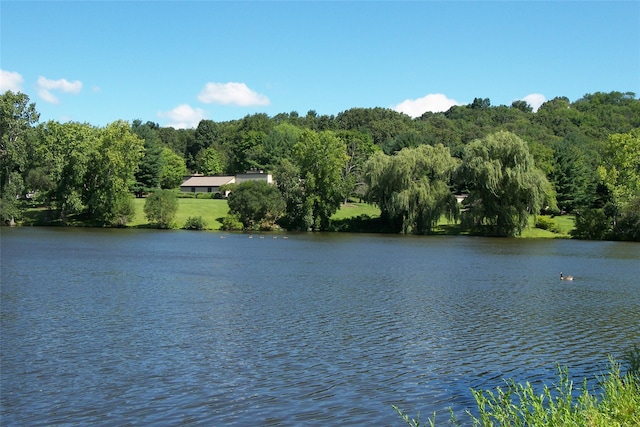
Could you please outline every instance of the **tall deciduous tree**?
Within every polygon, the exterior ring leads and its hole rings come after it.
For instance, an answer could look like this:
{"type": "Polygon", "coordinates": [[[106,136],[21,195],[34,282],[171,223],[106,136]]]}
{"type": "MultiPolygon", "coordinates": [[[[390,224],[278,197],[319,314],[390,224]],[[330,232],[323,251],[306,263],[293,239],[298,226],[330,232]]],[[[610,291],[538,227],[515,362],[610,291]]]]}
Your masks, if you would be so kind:
{"type": "Polygon", "coordinates": [[[266,136],[262,144],[251,149],[249,153],[249,157],[257,169],[273,171],[278,164],[284,159],[291,158],[293,147],[297,142],[302,130],[300,127],[291,124],[287,122],[283,122],[276,125],[266,136]]]}
{"type": "Polygon", "coordinates": [[[450,150],[442,145],[434,146],[422,145],[415,148],[405,148],[393,156],[388,156],[381,152],[375,153],[367,163],[366,176],[369,187],[368,198],[378,204],[381,210],[381,217],[390,229],[396,232],[421,234],[430,232],[443,214],[453,218],[457,217],[457,201],[449,186],[458,163],[450,154],[450,150]]]}
{"type": "Polygon", "coordinates": [[[165,147],[161,153],[161,162],[162,166],[160,176],[160,185],[162,189],[172,189],[178,187],[182,182],[184,177],[187,173],[187,169],[183,158],[175,153],[172,149],[165,147]]]}
{"type": "Polygon", "coordinates": [[[228,172],[235,173],[244,173],[250,169],[259,167],[255,159],[261,148],[267,136],[271,131],[274,125],[267,115],[263,113],[245,116],[239,123],[237,129],[234,133],[230,146],[231,151],[230,155],[228,172]]]}
{"type": "Polygon", "coordinates": [[[468,210],[464,215],[474,223],[489,225],[493,233],[497,235],[513,236],[519,234],[527,226],[529,214],[538,214],[541,209],[547,206],[555,208],[555,198],[551,185],[547,180],[543,172],[537,168],[525,142],[516,135],[509,132],[498,132],[471,143],[466,147],[460,175],[470,191],[466,203],[468,210]]]}
{"type": "Polygon", "coordinates": [[[40,127],[43,152],[42,156],[52,184],[51,189],[47,191],[45,197],[57,211],[60,219],[64,222],[69,214],[82,212],[84,206],[82,199],[85,186],[85,179],[90,166],[90,160],[94,158],[98,140],[99,130],[89,125],[71,122],[62,124],[54,121],[50,121],[40,127]]]}
{"type": "Polygon", "coordinates": [[[156,225],[156,227],[165,229],[173,227],[174,220],[179,206],[176,194],[170,190],[158,190],[149,195],[145,201],[144,210],[145,215],[150,222],[156,225]]]}
{"type": "Polygon", "coordinates": [[[285,213],[286,205],[283,197],[278,188],[263,181],[246,181],[234,186],[228,198],[229,212],[237,216],[242,223],[245,229],[254,230],[270,230],[276,227],[278,221],[285,213]]]}
{"type": "Polygon", "coordinates": [[[640,127],[628,133],[610,135],[604,153],[604,164],[600,171],[603,181],[609,184],[622,204],[640,191],[640,127]]]}
{"type": "Polygon", "coordinates": [[[221,154],[213,147],[208,147],[201,150],[196,157],[196,170],[200,173],[207,175],[216,175],[220,174],[225,170],[221,154]]]}
{"type": "Polygon", "coordinates": [[[328,229],[330,217],[337,211],[345,195],[345,186],[342,179],[342,173],[348,160],[345,143],[331,131],[325,131],[318,133],[306,129],[301,135],[298,142],[294,147],[294,158],[300,169],[301,178],[305,189],[306,196],[312,208],[313,223],[315,229],[324,230],[328,229]]]}
{"type": "Polygon", "coordinates": [[[617,239],[640,242],[640,194],[637,194],[630,199],[622,208],[614,231],[617,239]]]}
{"type": "Polygon", "coordinates": [[[533,109],[530,104],[523,100],[517,100],[512,102],[511,107],[519,110],[525,113],[530,113],[534,110],[533,109]]]}
{"type": "Polygon", "coordinates": [[[380,148],[374,144],[370,135],[355,131],[341,131],[336,133],[345,143],[347,152],[348,160],[345,165],[343,174],[343,178],[345,185],[345,197],[355,194],[360,197],[364,197],[366,192],[366,185],[364,175],[364,166],[367,160],[376,152],[380,151],[380,148]]]}
{"type": "Polygon", "coordinates": [[[25,94],[8,91],[0,96],[0,215],[3,221],[8,221],[12,226],[20,211],[17,200],[23,190],[23,183],[22,174],[24,170],[26,158],[26,149],[23,135],[30,126],[39,120],[39,115],[36,110],[34,103],[29,103],[29,97],[25,94]]]}
{"type": "Polygon", "coordinates": [[[143,155],[144,147],[143,141],[131,132],[129,124],[123,121],[117,121],[100,130],[97,143],[97,148],[91,160],[91,166],[85,179],[86,185],[85,200],[89,212],[97,221],[109,224],[114,223],[120,215],[116,208],[123,205],[118,202],[127,194],[135,178],[134,174],[143,155]]]}
{"type": "Polygon", "coordinates": [[[139,163],[138,168],[135,174],[135,182],[133,190],[137,197],[142,197],[144,194],[152,191],[160,187],[160,177],[162,166],[162,160],[161,156],[162,148],[161,142],[156,132],[157,124],[150,122],[144,124],[139,120],[134,120],[132,127],[132,132],[144,141],[144,154],[139,163]]]}
{"type": "Polygon", "coordinates": [[[192,170],[198,170],[197,157],[202,150],[212,147],[219,151],[221,148],[218,139],[219,133],[220,131],[219,124],[211,120],[201,120],[193,133],[193,138],[190,138],[187,142],[185,155],[185,159],[188,167],[192,170]]]}
{"type": "Polygon", "coordinates": [[[186,160],[188,156],[187,151],[187,145],[190,140],[183,138],[181,132],[171,127],[162,127],[157,130],[157,133],[163,145],[172,149],[176,153],[177,153],[186,160]]]}
{"type": "Polygon", "coordinates": [[[637,200],[640,199],[640,128],[624,134],[614,134],[609,136],[604,154],[604,164],[598,168],[598,173],[601,183],[606,189],[610,197],[609,205],[605,207],[605,214],[610,218],[613,225],[613,231],[617,238],[632,240],[640,233],[637,227],[637,222],[634,218],[640,217],[640,212],[636,211],[640,205],[637,200]],[[624,229],[622,229],[618,219],[622,216],[627,218],[622,222],[624,229]]]}
{"type": "Polygon", "coordinates": [[[282,225],[285,229],[307,231],[313,226],[312,199],[307,197],[307,191],[301,178],[300,168],[289,159],[284,159],[280,163],[274,170],[274,178],[277,186],[283,196],[285,203],[285,215],[281,221],[282,225]]]}

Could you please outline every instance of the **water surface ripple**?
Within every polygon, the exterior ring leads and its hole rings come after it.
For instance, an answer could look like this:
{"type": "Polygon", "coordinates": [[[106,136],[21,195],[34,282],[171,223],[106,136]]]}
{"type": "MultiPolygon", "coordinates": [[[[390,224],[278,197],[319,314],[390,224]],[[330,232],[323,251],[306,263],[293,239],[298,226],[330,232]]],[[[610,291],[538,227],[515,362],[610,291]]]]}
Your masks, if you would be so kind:
{"type": "Polygon", "coordinates": [[[390,405],[398,405],[412,415],[439,412],[445,421],[449,406],[466,422],[464,410],[474,408],[470,388],[495,388],[506,378],[548,385],[556,380],[556,364],[567,365],[577,382],[606,370],[608,354],[616,356],[631,343],[640,341],[640,245],[627,243],[444,237],[409,237],[376,235],[296,234],[283,238],[211,233],[36,228],[1,230],[1,425],[322,425],[403,425],[390,405]],[[573,283],[559,282],[559,271],[577,276],[573,283]]]}

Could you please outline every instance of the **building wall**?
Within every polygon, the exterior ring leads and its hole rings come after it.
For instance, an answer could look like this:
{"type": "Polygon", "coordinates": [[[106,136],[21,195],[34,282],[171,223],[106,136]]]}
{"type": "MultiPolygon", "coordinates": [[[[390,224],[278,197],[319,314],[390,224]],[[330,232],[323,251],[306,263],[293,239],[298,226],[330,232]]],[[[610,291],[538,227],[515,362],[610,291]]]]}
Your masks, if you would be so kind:
{"type": "Polygon", "coordinates": [[[205,193],[219,193],[219,187],[202,187],[197,186],[193,187],[181,187],[181,192],[186,192],[205,193]]]}
{"type": "Polygon", "coordinates": [[[265,173],[259,173],[251,173],[237,174],[235,182],[239,183],[252,180],[257,181],[266,181],[269,185],[273,183],[272,175],[265,173]]]}
{"type": "MultiPolygon", "coordinates": [[[[231,183],[239,183],[249,181],[264,181],[269,184],[273,184],[273,179],[271,174],[256,172],[248,172],[250,173],[238,174],[234,177],[228,177],[231,179],[231,183]]],[[[217,193],[220,194],[220,185],[214,186],[201,185],[189,186],[187,182],[188,177],[180,187],[180,191],[184,193],[209,193],[213,194],[217,193]]],[[[228,192],[222,196],[226,197],[228,196],[228,192]]]]}

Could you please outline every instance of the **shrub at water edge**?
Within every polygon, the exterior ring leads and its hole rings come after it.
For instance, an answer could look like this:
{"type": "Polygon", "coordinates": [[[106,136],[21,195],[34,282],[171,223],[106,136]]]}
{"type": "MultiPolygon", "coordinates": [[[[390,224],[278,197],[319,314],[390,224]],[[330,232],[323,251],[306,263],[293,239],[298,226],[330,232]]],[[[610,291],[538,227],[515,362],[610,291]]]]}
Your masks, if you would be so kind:
{"type": "Polygon", "coordinates": [[[184,229],[191,230],[201,230],[205,229],[207,225],[206,221],[201,217],[203,216],[198,216],[196,217],[188,217],[183,227],[184,229]]]}
{"type": "Polygon", "coordinates": [[[148,220],[158,228],[166,229],[169,228],[173,228],[174,224],[173,224],[178,208],[178,202],[176,194],[170,190],[159,190],[147,197],[144,207],[144,212],[148,220]]]}

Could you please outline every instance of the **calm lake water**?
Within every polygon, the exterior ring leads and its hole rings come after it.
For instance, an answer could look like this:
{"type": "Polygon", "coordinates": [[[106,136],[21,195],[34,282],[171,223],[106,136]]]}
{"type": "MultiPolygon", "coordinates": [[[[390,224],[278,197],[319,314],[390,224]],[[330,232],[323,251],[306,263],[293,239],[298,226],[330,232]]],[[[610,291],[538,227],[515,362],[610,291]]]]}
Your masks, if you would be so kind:
{"type": "Polygon", "coordinates": [[[1,229],[1,421],[2,426],[73,425],[225,425],[344,425],[403,426],[391,405],[397,405],[413,416],[438,411],[446,422],[450,406],[466,422],[464,410],[475,408],[470,388],[492,389],[503,384],[505,378],[551,385],[557,378],[556,364],[567,365],[576,384],[607,370],[609,354],[617,356],[631,344],[640,342],[640,245],[631,243],[338,234],[295,234],[279,238],[204,232],[41,228],[1,229]],[[559,271],[576,276],[575,282],[559,282],[559,271]]]}

